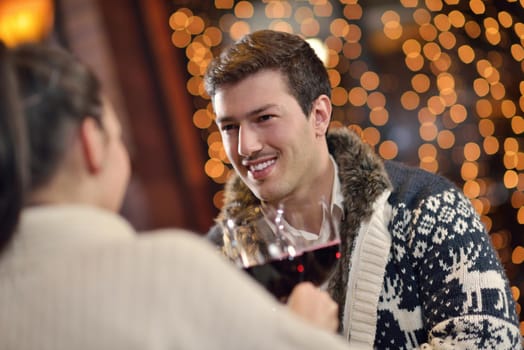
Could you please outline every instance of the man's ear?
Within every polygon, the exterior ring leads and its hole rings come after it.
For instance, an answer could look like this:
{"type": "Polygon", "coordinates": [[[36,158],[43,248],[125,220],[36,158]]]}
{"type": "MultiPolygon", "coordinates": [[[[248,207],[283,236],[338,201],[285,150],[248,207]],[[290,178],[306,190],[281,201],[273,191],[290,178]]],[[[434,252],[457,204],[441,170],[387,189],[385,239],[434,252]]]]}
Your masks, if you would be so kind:
{"type": "Polygon", "coordinates": [[[312,113],[311,117],[313,122],[313,126],[315,130],[315,134],[318,136],[324,137],[329,127],[331,117],[332,107],[331,101],[327,95],[320,95],[314,102],[312,108],[312,113]]]}
{"type": "Polygon", "coordinates": [[[85,164],[87,169],[91,173],[96,174],[101,170],[104,157],[104,142],[103,131],[98,123],[92,117],[87,117],[82,122],[80,128],[80,141],[85,164]]]}

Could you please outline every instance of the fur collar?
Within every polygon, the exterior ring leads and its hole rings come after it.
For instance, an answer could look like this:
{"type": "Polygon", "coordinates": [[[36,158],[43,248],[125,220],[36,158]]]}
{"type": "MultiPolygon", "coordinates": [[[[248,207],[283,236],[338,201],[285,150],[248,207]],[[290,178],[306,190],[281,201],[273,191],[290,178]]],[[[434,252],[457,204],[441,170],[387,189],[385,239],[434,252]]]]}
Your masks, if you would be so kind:
{"type": "Polygon", "coordinates": [[[363,221],[370,219],[373,212],[373,204],[381,193],[392,187],[382,161],[373,151],[371,147],[363,142],[357,134],[345,128],[341,128],[330,132],[328,136],[328,147],[339,168],[339,177],[344,200],[344,219],[340,225],[341,249],[342,255],[337,270],[329,282],[328,288],[333,298],[340,306],[340,312],[342,313],[345,301],[354,240],[363,221]]]}

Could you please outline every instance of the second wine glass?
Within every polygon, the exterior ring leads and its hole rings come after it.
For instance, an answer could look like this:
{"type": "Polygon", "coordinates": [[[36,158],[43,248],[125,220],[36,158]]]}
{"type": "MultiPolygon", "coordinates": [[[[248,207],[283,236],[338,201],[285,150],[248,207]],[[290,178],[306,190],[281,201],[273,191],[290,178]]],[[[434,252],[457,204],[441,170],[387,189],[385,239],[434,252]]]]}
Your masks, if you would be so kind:
{"type": "Polygon", "coordinates": [[[322,202],[300,206],[302,210],[295,210],[281,203],[275,207],[267,205],[253,206],[239,209],[232,215],[221,222],[224,236],[224,253],[275,296],[278,300],[285,300],[297,283],[309,281],[318,286],[322,285],[332,274],[340,257],[340,238],[330,210],[326,204],[322,202]]]}

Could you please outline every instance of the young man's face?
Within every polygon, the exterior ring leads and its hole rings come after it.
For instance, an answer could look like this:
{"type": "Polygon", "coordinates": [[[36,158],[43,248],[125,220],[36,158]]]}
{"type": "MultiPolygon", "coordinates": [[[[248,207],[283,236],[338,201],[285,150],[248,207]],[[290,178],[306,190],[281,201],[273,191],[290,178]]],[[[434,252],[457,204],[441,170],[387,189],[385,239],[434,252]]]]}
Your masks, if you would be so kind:
{"type": "Polygon", "coordinates": [[[295,98],[289,93],[282,74],[275,70],[263,70],[237,83],[224,86],[217,90],[213,100],[217,124],[220,130],[227,155],[237,173],[258,198],[264,201],[273,202],[291,198],[306,198],[318,175],[317,169],[321,166],[322,152],[327,153],[324,135],[329,123],[330,104],[327,98],[321,102],[315,101],[308,119],[295,98]],[[329,108],[325,113],[318,113],[319,108],[329,108]]]}

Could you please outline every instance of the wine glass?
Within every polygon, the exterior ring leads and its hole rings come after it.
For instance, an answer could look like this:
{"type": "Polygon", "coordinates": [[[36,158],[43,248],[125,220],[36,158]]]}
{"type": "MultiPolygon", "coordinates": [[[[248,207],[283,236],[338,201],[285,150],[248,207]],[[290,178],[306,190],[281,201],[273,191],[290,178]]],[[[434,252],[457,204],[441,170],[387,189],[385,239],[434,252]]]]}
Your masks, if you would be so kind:
{"type": "Polygon", "coordinates": [[[309,281],[318,286],[326,282],[334,271],[340,256],[340,240],[338,231],[331,214],[331,210],[323,200],[317,203],[301,205],[301,210],[294,210],[284,202],[274,206],[263,204],[235,208],[229,211],[228,217],[220,222],[222,228],[224,244],[222,252],[267,289],[279,300],[285,300],[297,283],[309,281]]]}

